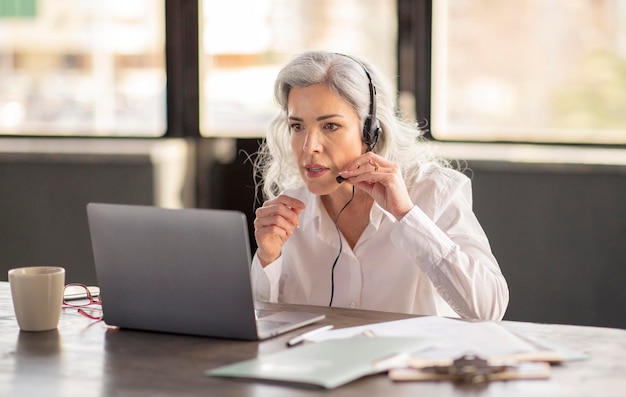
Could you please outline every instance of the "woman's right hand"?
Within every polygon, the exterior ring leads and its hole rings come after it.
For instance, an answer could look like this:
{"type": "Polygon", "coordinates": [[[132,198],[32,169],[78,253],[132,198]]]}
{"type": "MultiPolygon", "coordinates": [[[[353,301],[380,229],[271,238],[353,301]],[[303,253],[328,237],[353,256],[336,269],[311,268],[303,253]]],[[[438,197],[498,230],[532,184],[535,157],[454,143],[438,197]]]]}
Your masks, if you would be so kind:
{"type": "Polygon", "coordinates": [[[256,242],[258,247],[257,255],[263,268],[274,261],[280,256],[283,245],[293,233],[294,228],[299,227],[299,221],[298,216],[301,211],[305,209],[305,204],[301,201],[285,195],[281,195],[265,202],[262,207],[258,208],[255,213],[256,217],[254,224],[256,242]]]}

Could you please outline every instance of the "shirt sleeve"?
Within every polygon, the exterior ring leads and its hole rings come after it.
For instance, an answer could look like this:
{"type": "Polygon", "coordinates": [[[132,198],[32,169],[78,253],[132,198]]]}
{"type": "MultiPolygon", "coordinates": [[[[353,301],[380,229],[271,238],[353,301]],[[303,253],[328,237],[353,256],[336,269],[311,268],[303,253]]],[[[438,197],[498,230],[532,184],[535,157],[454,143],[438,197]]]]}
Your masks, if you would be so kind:
{"type": "Polygon", "coordinates": [[[251,279],[253,288],[253,292],[255,300],[266,302],[278,302],[279,282],[281,274],[282,264],[282,255],[264,268],[261,265],[260,261],[255,252],[251,267],[251,279]]]}
{"type": "Polygon", "coordinates": [[[425,206],[430,213],[426,213],[418,203],[403,219],[399,221],[391,236],[397,247],[411,257],[414,262],[429,278],[440,295],[454,311],[464,318],[491,320],[501,320],[508,304],[509,295],[507,283],[492,252],[487,238],[472,209],[471,201],[471,182],[464,174],[459,174],[439,183],[425,206]]]}

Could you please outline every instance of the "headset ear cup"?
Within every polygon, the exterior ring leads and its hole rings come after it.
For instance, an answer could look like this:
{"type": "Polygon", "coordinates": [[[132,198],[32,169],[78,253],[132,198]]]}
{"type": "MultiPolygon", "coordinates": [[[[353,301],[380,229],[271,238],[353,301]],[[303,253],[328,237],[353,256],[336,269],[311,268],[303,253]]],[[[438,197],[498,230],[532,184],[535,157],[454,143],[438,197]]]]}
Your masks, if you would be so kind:
{"type": "Polygon", "coordinates": [[[382,133],[382,129],[380,125],[380,123],[378,119],[376,119],[375,124],[373,130],[372,142],[373,140],[372,148],[374,148],[377,144],[382,133]]]}
{"type": "Polygon", "coordinates": [[[371,118],[367,117],[364,123],[362,134],[362,139],[368,148],[368,151],[371,150],[372,139],[373,139],[371,127],[371,118]]]}
{"type": "Polygon", "coordinates": [[[372,125],[372,120],[369,116],[364,123],[363,134],[363,141],[367,147],[367,151],[372,151],[375,147],[377,143],[382,132],[382,128],[380,127],[380,123],[378,119],[376,119],[374,125],[372,125]]]}

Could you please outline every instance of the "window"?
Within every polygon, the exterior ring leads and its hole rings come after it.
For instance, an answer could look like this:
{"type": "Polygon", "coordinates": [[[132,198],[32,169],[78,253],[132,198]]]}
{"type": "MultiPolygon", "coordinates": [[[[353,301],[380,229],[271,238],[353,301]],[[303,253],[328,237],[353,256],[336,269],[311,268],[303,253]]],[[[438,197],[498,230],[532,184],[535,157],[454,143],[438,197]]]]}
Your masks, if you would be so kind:
{"type": "Polygon", "coordinates": [[[367,58],[393,81],[396,74],[397,13],[395,0],[231,0],[224,2],[205,0],[201,2],[200,49],[200,128],[203,136],[235,136],[246,137],[263,136],[266,128],[277,109],[273,101],[273,84],[279,69],[295,55],[306,50],[328,50],[346,53],[367,58]]]}
{"type": "Polygon", "coordinates": [[[165,103],[164,0],[89,0],[3,0],[0,9],[0,134],[23,135],[96,135],[119,136],[162,136],[166,129],[165,103]]]}
{"type": "Polygon", "coordinates": [[[626,144],[626,2],[619,0],[566,0],[556,1],[534,0],[469,0],[459,1],[437,0],[433,3],[431,132],[434,138],[445,140],[516,141],[609,144],[626,144]]]}

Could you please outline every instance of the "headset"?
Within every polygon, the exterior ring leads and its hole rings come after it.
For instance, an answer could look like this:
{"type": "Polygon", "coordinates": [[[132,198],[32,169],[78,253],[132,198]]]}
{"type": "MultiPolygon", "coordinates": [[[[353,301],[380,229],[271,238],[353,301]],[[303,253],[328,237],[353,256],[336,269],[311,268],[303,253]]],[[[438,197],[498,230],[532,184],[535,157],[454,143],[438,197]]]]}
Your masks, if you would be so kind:
{"type": "MultiPolygon", "coordinates": [[[[379,121],[376,115],[376,88],[368,69],[360,61],[353,57],[342,53],[334,53],[336,54],[350,59],[361,66],[367,76],[368,80],[370,99],[370,103],[368,115],[365,120],[362,133],[362,140],[367,146],[366,152],[373,151],[378,142],[379,138],[382,133],[382,129],[379,121]]],[[[337,183],[342,183],[345,179],[340,176],[336,176],[337,183]]]]}
{"type": "Polygon", "coordinates": [[[365,66],[358,62],[362,67],[369,81],[370,101],[370,107],[368,116],[365,121],[363,131],[363,141],[367,146],[367,151],[373,151],[377,143],[382,132],[382,129],[379,121],[376,116],[376,88],[369,72],[365,66]]]}
{"type": "Polygon", "coordinates": [[[378,142],[379,138],[382,133],[382,129],[379,121],[376,116],[376,89],[369,71],[360,61],[353,57],[342,53],[335,53],[338,55],[343,56],[352,60],[356,63],[359,64],[366,74],[368,80],[370,97],[370,103],[369,112],[364,124],[362,135],[362,139],[367,147],[366,151],[373,151],[373,150],[378,142]]]}

